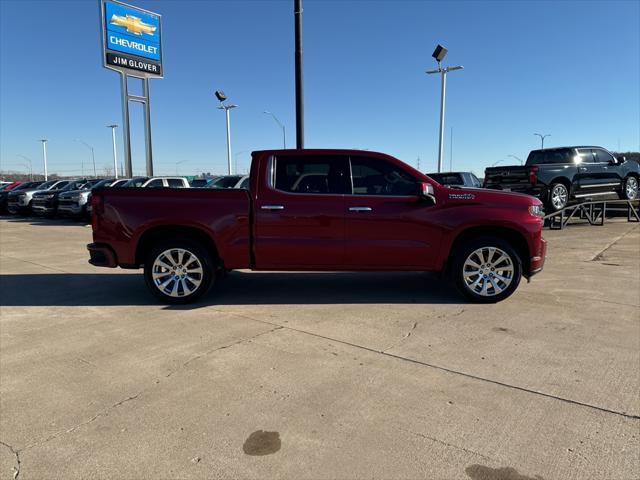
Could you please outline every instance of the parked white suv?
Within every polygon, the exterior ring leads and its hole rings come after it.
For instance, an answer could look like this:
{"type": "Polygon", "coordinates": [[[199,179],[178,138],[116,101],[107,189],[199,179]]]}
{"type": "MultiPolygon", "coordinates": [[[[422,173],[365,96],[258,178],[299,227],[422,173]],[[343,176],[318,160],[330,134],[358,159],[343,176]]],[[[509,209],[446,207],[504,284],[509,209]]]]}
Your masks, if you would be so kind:
{"type": "Polygon", "coordinates": [[[126,187],[156,188],[190,188],[190,185],[186,178],[182,177],[137,177],[132,179],[123,186],[126,187]]]}

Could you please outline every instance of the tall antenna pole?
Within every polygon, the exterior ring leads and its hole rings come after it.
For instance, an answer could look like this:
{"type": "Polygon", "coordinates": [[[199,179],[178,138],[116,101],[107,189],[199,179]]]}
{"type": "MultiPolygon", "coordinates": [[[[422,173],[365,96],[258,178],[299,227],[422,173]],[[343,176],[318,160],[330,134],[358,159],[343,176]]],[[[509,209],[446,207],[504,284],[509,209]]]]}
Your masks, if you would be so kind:
{"type": "Polygon", "coordinates": [[[302,36],[302,0],[294,0],[295,37],[295,76],[296,98],[296,149],[304,149],[304,106],[303,83],[303,59],[302,36]]]}
{"type": "Polygon", "coordinates": [[[450,167],[449,171],[453,171],[452,165],[452,161],[453,143],[453,127],[450,127],[450,167]]]}

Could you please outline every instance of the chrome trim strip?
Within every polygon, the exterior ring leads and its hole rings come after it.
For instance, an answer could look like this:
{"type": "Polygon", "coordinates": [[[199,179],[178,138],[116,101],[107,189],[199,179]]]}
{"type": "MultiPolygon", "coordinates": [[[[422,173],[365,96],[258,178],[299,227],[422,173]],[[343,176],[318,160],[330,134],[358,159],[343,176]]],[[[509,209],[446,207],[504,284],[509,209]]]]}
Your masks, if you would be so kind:
{"type": "Polygon", "coordinates": [[[597,184],[581,185],[581,188],[595,188],[599,187],[616,186],[620,185],[620,182],[616,183],[597,184]]]}

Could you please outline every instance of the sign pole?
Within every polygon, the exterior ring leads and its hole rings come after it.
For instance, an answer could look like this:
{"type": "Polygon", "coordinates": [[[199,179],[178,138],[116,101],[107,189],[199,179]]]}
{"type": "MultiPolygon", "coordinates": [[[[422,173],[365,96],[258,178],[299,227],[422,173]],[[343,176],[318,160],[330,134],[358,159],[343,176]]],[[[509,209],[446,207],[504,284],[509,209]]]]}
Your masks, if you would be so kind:
{"type": "Polygon", "coordinates": [[[128,75],[123,71],[121,72],[121,89],[123,121],[123,132],[124,152],[125,174],[127,178],[133,178],[132,167],[130,135],[129,110],[128,79],[128,75]]]}
{"type": "Polygon", "coordinates": [[[143,83],[143,96],[147,99],[144,103],[145,117],[145,133],[146,167],[146,176],[153,176],[153,161],[152,148],[151,129],[150,106],[149,78],[144,78],[143,83]]]}

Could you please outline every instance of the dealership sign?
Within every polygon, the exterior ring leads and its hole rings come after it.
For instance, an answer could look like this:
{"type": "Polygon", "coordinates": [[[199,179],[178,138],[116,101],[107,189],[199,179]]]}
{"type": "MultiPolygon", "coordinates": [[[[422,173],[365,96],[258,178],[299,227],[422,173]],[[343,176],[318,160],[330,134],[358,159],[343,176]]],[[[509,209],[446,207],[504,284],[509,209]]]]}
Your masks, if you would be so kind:
{"type": "Polygon", "coordinates": [[[161,16],[152,12],[111,0],[103,0],[101,5],[103,45],[103,62],[105,67],[119,71],[128,70],[133,75],[144,74],[145,77],[162,77],[161,16]]]}

